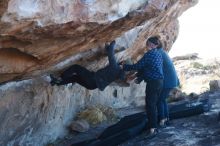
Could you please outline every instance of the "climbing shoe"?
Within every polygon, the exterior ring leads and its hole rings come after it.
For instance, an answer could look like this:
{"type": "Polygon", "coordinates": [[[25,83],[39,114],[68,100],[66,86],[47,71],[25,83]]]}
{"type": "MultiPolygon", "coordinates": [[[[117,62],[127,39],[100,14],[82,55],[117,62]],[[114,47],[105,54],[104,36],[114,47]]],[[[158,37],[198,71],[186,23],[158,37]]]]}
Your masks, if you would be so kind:
{"type": "Polygon", "coordinates": [[[151,139],[155,137],[159,132],[158,129],[154,129],[154,131],[153,132],[149,130],[147,133],[147,134],[144,139],[151,139]]]}
{"type": "Polygon", "coordinates": [[[114,39],[108,46],[107,42],[105,45],[105,49],[109,51],[112,50],[114,50],[114,45],[115,47],[116,41],[114,39]]]}
{"type": "Polygon", "coordinates": [[[53,85],[51,86],[58,85],[61,81],[54,76],[55,75],[50,74],[51,82],[50,80],[50,84],[53,85]]]}

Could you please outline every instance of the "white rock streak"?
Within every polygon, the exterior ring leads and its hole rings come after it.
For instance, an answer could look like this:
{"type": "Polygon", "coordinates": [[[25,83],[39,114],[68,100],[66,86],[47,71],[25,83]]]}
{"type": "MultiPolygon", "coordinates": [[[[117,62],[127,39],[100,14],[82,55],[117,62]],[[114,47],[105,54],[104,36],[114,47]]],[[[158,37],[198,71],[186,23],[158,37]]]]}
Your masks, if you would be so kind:
{"type": "Polygon", "coordinates": [[[2,19],[4,21],[12,22],[15,20],[29,19],[35,21],[37,21],[39,25],[43,25],[43,26],[52,24],[56,24],[65,23],[70,21],[85,22],[89,22],[106,23],[114,21],[125,16],[129,12],[137,9],[144,5],[148,0],[114,0],[110,1],[96,0],[42,0],[11,0],[9,3],[8,10],[2,19]]]}

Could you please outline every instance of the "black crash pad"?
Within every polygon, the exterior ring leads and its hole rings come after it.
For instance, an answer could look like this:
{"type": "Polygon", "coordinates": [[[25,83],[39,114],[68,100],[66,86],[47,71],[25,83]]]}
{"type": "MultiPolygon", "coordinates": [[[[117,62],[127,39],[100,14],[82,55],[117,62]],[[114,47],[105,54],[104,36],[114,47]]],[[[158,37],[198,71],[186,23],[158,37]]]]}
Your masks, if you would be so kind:
{"type": "MultiPolygon", "coordinates": [[[[131,115],[123,117],[119,122],[105,129],[98,138],[81,142],[79,143],[72,144],[72,146],[115,146],[120,144],[136,136],[142,132],[147,126],[147,116],[145,112],[140,112],[142,113],[138,113],[131,115]]],[[[172,119],[182,118],[199,114],[206,112],[210,110],[211,106],[209,102],[209,99],[203,99],[201,100],[182,101],[174,104],[169,105],[170,117],[172,119]]]]}

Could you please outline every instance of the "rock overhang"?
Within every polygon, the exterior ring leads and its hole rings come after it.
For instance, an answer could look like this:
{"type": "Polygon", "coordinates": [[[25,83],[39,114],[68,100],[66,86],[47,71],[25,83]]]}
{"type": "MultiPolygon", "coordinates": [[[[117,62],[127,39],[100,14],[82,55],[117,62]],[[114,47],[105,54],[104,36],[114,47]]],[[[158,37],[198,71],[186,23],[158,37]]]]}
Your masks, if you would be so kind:
{"type": "Polygon", "coordinates": [[[0,82],[5,82],[13,80],[20,80],[40,75],[57,70],[56,64],[59,70],[71,64],[75,63],[80,64],[94,70],[103,67],[107,62],[106,55],[103,51],[103,44],[117,38],[118,47],[123,44],[122,40],[128,39],[134,43],[124,46],[126,48],[121,53],[119,48],[117,48],[118,52],[116,55],[119,60],[125,59],[129,56],[136,60],[144,53],[144,42],[146,38],[152,35],[160,35],[166,50],[170,49],[178,34],[178,17],[184,11],[198,2],[195,0],[190,1],[184,0],[177,1],[171,0],[133,0],[128,2],[124,0],[114,1],[89,0],[83,1],[78,0],[74,1],[69,0],[61,1],[42,1],[6,0],[4,3],[2,2],[0,10],[1,14],[0,28],[0,82]],[[137,35],[131,39],[127,35],[133,30],[137,35]],[[63,62],[67,62],[65,65],[63,62]]]}

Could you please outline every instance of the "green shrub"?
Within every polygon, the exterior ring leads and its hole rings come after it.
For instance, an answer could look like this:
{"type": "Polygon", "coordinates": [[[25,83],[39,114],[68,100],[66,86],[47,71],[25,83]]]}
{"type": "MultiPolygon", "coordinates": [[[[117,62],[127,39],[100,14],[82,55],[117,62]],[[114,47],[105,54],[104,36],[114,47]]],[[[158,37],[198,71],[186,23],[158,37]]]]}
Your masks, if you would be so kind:
{"type": "Polygon", "coordinates": [[[192,62],[191,65],[193,68],[200,69],[205,69],[203,64],[196,62],[192,62]]]}

